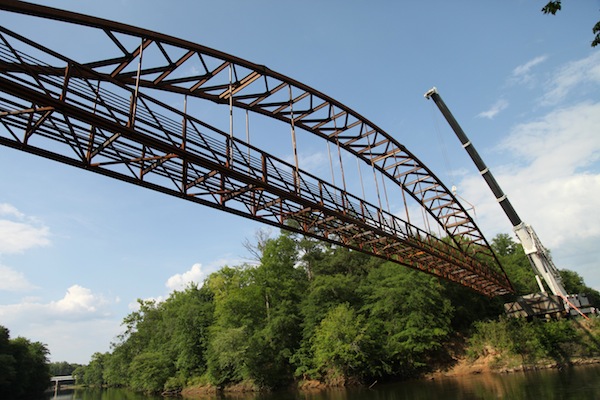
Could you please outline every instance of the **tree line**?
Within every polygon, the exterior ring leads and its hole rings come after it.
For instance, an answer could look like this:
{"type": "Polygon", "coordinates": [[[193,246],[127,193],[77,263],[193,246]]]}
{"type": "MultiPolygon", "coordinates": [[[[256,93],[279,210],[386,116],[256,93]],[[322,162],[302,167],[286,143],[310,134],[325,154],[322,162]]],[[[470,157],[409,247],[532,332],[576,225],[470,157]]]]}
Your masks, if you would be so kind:
{"type": "Polygon", "coordinates": [[[34,342],[22,337],[11,339],[9,330],[0,325],[0,398],[5,399],[15,399],[29,397],[41,394],[44,390],[48,388],[50,381],[50,374],[48,362],[49,351],[45,345],[39,342],[34,342]]]}
{"type": "MultiPolygon", "coordinates": [[[[124,331],[107,353],[95,353],[87,366],[80,367],[74,372],[83,384],[127,387],[146,392],[175,391],[190,385],[204,385],[220,388],[232,385],[245,385],[253,389],[277,388],[304,381],[315,380],[330,385],[339,385],[415,377],[450,360],[448,343],[458,336],[471,335],[479,320],[496,320],[503,312],[503,302],[510,299],[489,299],[460,286],[408,268],[354,251],[308,239],[287,232],[275,238],[261,240],[255,247],[258,263],[226,267],[212,274],[200,285],[191,285],[184,290],[174,292],[163,302],[138,300],[139,309],[123,319],[124,331]]],[[[506,235],[498,235],[491,243],[519,294],[535,292],[538,288],[522,247],[506,235]]],[[[600,294],[586,286],[578,273],[562,270],[567,290],[574,293],[587,292],[598,306],[600,294]]]]}

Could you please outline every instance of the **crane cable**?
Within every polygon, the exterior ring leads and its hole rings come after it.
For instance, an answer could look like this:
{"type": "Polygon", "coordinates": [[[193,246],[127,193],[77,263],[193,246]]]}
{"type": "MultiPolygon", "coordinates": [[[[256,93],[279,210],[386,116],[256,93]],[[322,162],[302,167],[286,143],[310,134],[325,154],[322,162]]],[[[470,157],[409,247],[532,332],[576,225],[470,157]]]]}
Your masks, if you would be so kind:
{"type": "MultiPolygon", "coordinates": [[[[441,153],[444,162],[444,166],[448,175],[449,175],[452,187],[452,194],[456,197],[456,193],[455,176],[453,168],[451,166],[447,151],[447,148],[440,130],[439,122],[439,118],[435,112],[432,105],[430,107],[431,113],[431,117],[433,121],[434,125],[434,131],[437,138],[436,142],[441,153]]],[[[441,224],[438,224],[438,232],[441,238],[442,234],[441,229],[441,224]]]]}
{"type": "Polygon", "coordinates": [[[444,141],[439,124],[439,115],[435,111],[433,107],[435,103],[431,101],[430,111],[431,109],[432,119],[434,123],[434,130],[438,140],[437,140],[439,148],[443,158],[446,170],[450,178],[452,195],[470,206],[470,208],[465,210],[466,211],[473,210],[473,218],[476,222],[477,218],[475,205],[471,203],[457,193],[456,179],[456,175],[455,170],[452,165],[448,156],[447,147],[444,141]]]}
{"type": "Polygon", "coordinates": [[[451,167],[451,164],[447,152],[447,148],[440,130],[439,122],[439,118],[435,112],[433,108],[435,103],[431,102],[430,108],[434,125],[434,130],[437,137],[437,142],[444,161],[444,165],[449,176],[453,187],[455,186],[455,175],[454,171],[451,167]]]}

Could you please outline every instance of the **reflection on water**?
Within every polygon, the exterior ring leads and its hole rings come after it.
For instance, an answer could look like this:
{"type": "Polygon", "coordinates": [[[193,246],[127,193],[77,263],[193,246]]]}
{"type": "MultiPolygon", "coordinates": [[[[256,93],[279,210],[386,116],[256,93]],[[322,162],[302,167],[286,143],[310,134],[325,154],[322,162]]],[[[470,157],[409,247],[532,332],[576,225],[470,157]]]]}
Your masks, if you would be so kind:
{"type": "MultiPolygon", "coordinates": [[[[365,388],[335,389],[311,393],[280,392],[267,394],[216,395],[197,397],[196,400],[322,400],[425,400],[483,400],[500,399],[523,400],[535,399],[554,400],[591,400],[600,399],[600,365],[559,370],[549,370],[499,375],[491,374],[472,375],[463,377],[413,381],[382,385],[377,385],[370,389],[365,388]]],[[[162,400],[162,397],[144,395],[118,389],[94,390],[90,389],[59,393],[56,400],[162,400]]]]}
{"type": "Polygon", "coordinates": [[[56,396],[52,395],[46,398],[46,400],[165,400],[165,398],[161,396],[157,396],[147,395],[130,391],[128,390],[110,388],[112,389],[75,389],[61,390],[56,396]]]}

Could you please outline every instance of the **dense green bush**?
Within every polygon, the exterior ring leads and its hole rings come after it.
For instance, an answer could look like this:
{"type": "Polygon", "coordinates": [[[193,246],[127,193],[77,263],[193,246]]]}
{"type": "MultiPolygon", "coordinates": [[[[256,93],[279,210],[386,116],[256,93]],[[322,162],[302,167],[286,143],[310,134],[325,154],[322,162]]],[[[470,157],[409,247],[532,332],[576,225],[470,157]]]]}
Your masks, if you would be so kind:
{"type": "Polygon", "coordinates": [[[39,342],[34,342],[22,337],[11,339],[7,328],[0,326],[0,398],[7,399],[15,399],[29,397],[38,395],[49,387],[50,379],[50,375],[48,363],[48,357],[49,353],[46,346],[39,342]]]}
{"type": "Polygon", "coordinates": [[[600,350],[597,339],[600,334],[600,326],[598,318],[594,318],[588,322],[581,319],[559,320],[548,320],[536,319],[529,322],[525,319],[503,318],[493,321],[482,321],[474,324],[474,332],[468,342],[467,355],[472,359],[494,355],[498,364],[510,364],[515,358],[523,364],[533,365],[543,362],[555,362],[561,364],[567,364],[571,362],[573,357],[600,355],[600,350]]]}
{"type": "MultiPolygon", "coordinates": [[[[305,379],[315,379],[332,384],[412,377],[429,370],[433,364],[449,359],[448,344],[473,331],[469,352],[470,357],[507,354],[521,362],[534,362],[545,357],[566,359],[574,351],[591,353],[599,351],[591,337],[585,338],[580,329],[563,322],[549,323],[497,319],[502,312],[502,300],[491,300],[458,285],[441,281],[433,276],[357,252],[284,233],[276,238],[261,241],[256,247],[256,254],[260,259],[258,264],[226,267],[210,275],[200,287],[194,285],[173,294],[163,302],[139,301],[139,309],[124,318],[125,331],[109,353],[94,355],[89,365],[79,371],[84,383],[126,386],[143,391],[176,390],[187,385],[238,386],[248,388],[277,388],[305,379]],[[573,349],[569,340],[574,334],[586,346],[573,349]]],[[[495,249],[518,290],[522,292],[535,288],[535,281],[522,248],[506,235],[501,235],[494,240],[495,249]]],[[[569,275],[573,284],[584,285],[576,276],[569,275]]]]}

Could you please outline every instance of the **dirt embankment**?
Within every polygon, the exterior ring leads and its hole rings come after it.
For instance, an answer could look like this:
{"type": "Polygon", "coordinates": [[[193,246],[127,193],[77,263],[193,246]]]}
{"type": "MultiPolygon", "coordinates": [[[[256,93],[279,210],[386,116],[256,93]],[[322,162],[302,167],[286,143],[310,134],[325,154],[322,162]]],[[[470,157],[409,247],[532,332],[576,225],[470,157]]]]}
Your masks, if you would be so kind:
{"type": "Polygon", "coordinates": [[[212,385],[198,385],[185,388],[181,391],[180,395],[183,397],[198,398],[202,398],[202,396],[210,395],[214,395],[217,393],[240,394],[245,393],[258,392],[261,390],[252,382],[245,381],[237,384],[226,386],[222,388],[212,385]]]}
{"type": "Polygon", "coordinates": [[[523,363],[519,358],[507,358],[493,352],[472,361],[466,357],[461,357],[451,366],[444,369],[441,369],[426,375],[426,378],[431,379],[439,377],[447,377],[489,373],[509,373],[545,369],[562,368],[568,366],[591,365],[600,363],[600,357],[593,357],[573,358],[566,363],[553,360],[542,360],[533,364],[523,363]]]}

